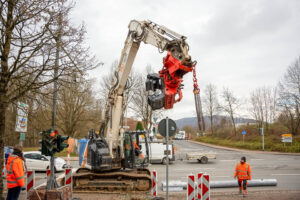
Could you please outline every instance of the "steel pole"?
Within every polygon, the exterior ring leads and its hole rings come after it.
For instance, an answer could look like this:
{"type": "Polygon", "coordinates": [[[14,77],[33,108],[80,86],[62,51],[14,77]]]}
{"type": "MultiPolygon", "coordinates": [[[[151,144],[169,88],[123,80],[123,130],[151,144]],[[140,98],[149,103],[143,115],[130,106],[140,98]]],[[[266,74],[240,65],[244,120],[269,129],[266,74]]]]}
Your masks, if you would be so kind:
{"type": "Polygon", "coordinates": [[[166,145],[167,145],[166,149],[167,153],[166,160],[166,187],[167,185],[166,194],[166,200],[168,200],[168,196],[169,198],[168,193],[168,173],[169,157],[169,145],[168,147],[169,141],[169,130],[168,117],[166,117],[166,145]]]}
{"type": "MultiPolygon", "coordinates": [[[[57,88],[58,71],[59,65],[60,45],[61,34],[62,24],[62,15],[60,12],[58,20],[58,30],[57,35],[55,39],[56,41],[56,55],[55,59],[54,78],[54,83],[53,90],[54,88],[53,95],[53,99],[52,118],[52,130],[55,130],[56,126],[56,111],[57,95],[58,86],[57,88]]],[[[52,155],[50,161],[50,169],[51,171],[49,180],[47,183],[47,189],[51,190],[59,186],[57,184],[54,170],[55,168],[55,162],[54,155],[52,155]]]]}
{"type": "Polygon", "coordinates": [[[264,152],[264,124],[262,127],[262,149],[264,152]]]}

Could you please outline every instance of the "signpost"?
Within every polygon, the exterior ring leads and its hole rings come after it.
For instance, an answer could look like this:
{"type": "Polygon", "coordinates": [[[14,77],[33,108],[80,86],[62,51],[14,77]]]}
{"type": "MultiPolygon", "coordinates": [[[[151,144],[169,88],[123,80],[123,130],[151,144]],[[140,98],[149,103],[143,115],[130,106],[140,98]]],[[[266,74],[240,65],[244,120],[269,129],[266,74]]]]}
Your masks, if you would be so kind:
{"type": "Polygon", "coordinates": [[[23,102],[18,102],[17,106],[17,110],[16,123],[15,130],[16,132],[20,132],[20,145],[22,146],[25,139],[25,134],[27,131],[27,124],[28,118],[27,120],[28,112],[28,104],[22,103],[23,102]]]}
{"type": "Polygon", "coordinates": [[[243,143],[244,145],[244,140],[246,133],[246,131],[244,130],[242,131],[243,139],[243,143]]]}
{"type": "Polygon", "coordinates": [[[282,137],[282,141],[284,144],[285,147],[285,143],[291,143],[292,146],[292,134],[283,134],[281,135],[282,137]]]}
{"type": "Polygon", "coordinates": [[[166,200],[168,200],[168,174],[169,156],[169,136],[173,136],[175,134],[176,130],[176,124],[173,120],[166,117],[166,119],[164,119],[159,122],[158,129],[160,134],[166,138],[166,150],[167,154],[166,159],[166,200]]]}

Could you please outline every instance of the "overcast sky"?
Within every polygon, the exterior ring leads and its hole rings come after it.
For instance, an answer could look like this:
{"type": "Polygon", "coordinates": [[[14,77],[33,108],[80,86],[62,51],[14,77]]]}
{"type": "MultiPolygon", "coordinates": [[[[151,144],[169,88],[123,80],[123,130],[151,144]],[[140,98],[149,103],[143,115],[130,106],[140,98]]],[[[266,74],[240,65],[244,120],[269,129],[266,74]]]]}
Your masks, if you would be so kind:
{"type": "MultiPolygon", "coordinates": [[[[91,52],[95,53],[99,60],[105,65],[89,74],[93,77],[98,77],[99,81],[102,76],[108,73],[112,62],[119,59],[127,34],[129,21],[133,19],[142,20],[150,20],[158,24],[163,25],[174,31],[186,36],[192,58],[198,61],[197,72],[200,87],[202,91],[208,83],[216,84],[220,93],[223,87],[228,87],[240,98],[248,98],[251,91],[262,86],[275,86],[283,75],[286,69],[300,54],[300,0],[230,0],[208,1],[146,0],[121,0],[117,1],[109,0],[78,0],[71,17],[74,24],[82,22],[86,23],[88,44],[91,48],[91,52]]],[[[176,104],[172,111],[167,112],[168,116],[174,119],[196,116],[195,112],[192,81],[192,73],[184,76],[183,100],[176,104]]],[[[148,63],[157,71],[162,68],[162,59],[167,53],[160,54],[154,46],[142,44],[132,68],[136,71],[144,71],[148,63]]]]}

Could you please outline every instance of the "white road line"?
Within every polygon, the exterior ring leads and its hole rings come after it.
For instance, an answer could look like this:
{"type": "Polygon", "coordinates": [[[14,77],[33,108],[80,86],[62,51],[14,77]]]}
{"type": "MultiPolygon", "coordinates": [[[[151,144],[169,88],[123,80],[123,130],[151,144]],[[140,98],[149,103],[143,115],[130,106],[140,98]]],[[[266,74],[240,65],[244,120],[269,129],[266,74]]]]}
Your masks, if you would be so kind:
{"type": "Polygon", "coordinates": [[[231,176],[213,176],[211,177],[218,178],[227,178],[231,176]]]}
{"type": "Polygon", "coordinates": [[[236,161],[238,160],[219,160],[225,162],[231,162],[236,161]]]}
{"type": "Polygon", "coordinates": [[[273,176],[300,176],[300,174],[270,174],[273,176]]]}

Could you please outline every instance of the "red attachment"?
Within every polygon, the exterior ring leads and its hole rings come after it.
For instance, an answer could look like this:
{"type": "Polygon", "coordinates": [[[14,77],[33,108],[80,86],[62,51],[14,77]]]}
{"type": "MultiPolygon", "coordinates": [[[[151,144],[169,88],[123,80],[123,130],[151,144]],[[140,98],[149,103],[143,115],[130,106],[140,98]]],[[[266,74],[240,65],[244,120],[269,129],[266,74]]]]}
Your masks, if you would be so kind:
{"type": "Polygon", "coordinates": [[[173,104],[180,101],[182,98],[182,93],[180,87],[181,82],[183,81],[182,78],[185,74],[192,71],[193,67],[186,66],[181,63],[182,62],[173,57],[172,56],[170,52],[168,52],[167,56],[163,59],[163,63],[164,65],[163,69],[159,72],[159,76],[164,78],[165,88],[165,103],[164,108],[167,109],[173,108],[173,104]],[[175,97],[177,93],[180,96],[175,101],[175,97]]]}

